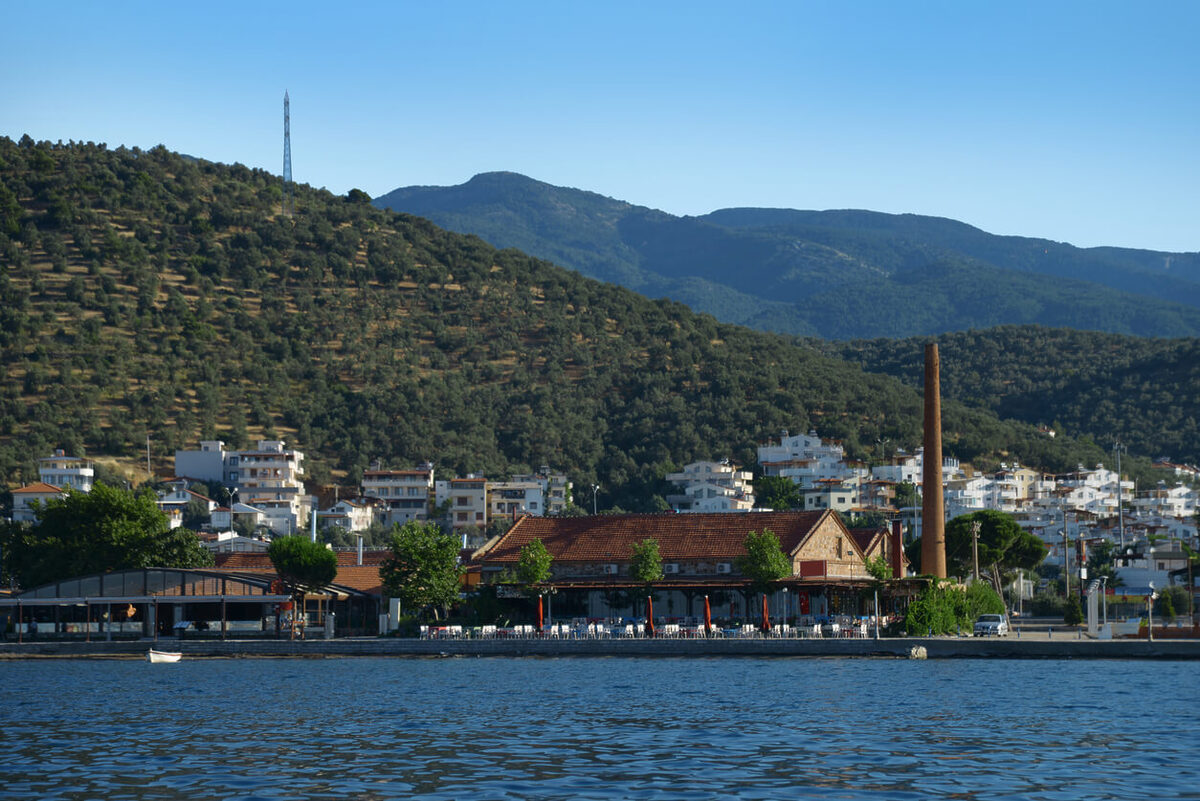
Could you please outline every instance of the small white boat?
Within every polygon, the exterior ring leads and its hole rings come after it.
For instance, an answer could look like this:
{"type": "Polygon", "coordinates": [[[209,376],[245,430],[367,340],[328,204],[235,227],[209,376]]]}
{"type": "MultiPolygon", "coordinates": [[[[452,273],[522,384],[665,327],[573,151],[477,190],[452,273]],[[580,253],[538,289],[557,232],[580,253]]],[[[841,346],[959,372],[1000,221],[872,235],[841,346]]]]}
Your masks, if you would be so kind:
{"type": "Polygon", "coordinates": [[[148,652],[148,661],[152,663],[172,663],[180,661],[183,653],[177,652],[170,652],[151,649],[148,652]]]}

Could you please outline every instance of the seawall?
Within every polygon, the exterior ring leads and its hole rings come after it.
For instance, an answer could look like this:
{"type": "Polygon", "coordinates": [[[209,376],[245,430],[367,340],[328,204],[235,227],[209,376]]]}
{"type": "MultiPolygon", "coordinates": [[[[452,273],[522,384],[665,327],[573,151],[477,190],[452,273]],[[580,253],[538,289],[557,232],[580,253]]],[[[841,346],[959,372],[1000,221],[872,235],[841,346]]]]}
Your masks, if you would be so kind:
{"type": "Polygon", "coordinates": [[[0,659],[49,658],[145,658],[149,648],[182,652],[185,658],[329,658],[362,656],[427,657],[792,657],[907,658],[913,646],[923,646],[929,659],[981,658],[996,659],[1200,659],[1200,640],[1102,640],[1054,638],[989,639],[934,637],[928,638],[846,639],[621,639],[569,640],[547,639],[430,640],[391,638],[347,638],[328,640],[215,640],[161,641],[63,642],[46,641],[0,644],[0,659]]]}

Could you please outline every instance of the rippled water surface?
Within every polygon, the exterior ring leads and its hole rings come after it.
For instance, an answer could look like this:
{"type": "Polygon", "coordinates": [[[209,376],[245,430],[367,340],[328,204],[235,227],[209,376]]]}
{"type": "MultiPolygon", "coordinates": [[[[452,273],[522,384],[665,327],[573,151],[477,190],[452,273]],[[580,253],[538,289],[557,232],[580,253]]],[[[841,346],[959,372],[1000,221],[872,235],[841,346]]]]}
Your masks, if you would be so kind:
{"type": "Polygon", "coordinates": [[[166,666],[126,661],[36,661],[0,663],[0,797],[28,799],[390,799],[621,799],[809,798],[1104,799],[1200,798],[1200,729],[1193,703],[1200,694],[1200,671],[1194,663],[1167,662],[785,659],[382,659],[194,660],[166,666]]]}

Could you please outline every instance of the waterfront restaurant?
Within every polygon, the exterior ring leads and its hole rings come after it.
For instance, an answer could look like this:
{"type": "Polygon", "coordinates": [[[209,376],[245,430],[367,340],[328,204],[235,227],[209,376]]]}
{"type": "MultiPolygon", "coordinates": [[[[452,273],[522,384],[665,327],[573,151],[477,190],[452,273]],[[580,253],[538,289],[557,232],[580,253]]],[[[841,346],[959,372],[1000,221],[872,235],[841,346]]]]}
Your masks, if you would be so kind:
{"type": "MultiPolygon", "coordinates": [[[[75,639],[151,638],[200,635],[209,637],[288,636],[285,624],[291,611],[292,599],[278,582],[274,570],[256,570],[252,567],[244,570],[155,568],[131,569],[62,580],[0,599],[0,625],[19,641],[36,632],[40,638],[75,639]]],[[[332,584],[306,598],[306,608],[336,611],[337,631],[345,633],[376,625],[378,597],[352,587],[332,584]]],[[[322,625],[324,621],[308,617],[311,625],[322,625]]]]}
{"type": "MultiPolygon", "coordinates": [[[[874,581],[867,571],[862,543],[889,560],[895,579],[903,579],[904,565],[899,530],[878,536],[856,537],[833,511],[813,511],[688,514],[635,514],[564,518],[523,517],[505,534],[476,551],[472,561],[481,569],[483,583],[503,584],[506,574],[517,566],[522,548],[539,539],[553,558],[550,579],[544,583],[557,618],[636,616],[649,593],[646,585],[630,575],[633,546],[645,540],[657,541],[664,577],[653,584],[655,617],[697,618],[703,614],[704,598],[708,596],[714,618],[728,622],[759,620],[762,602],[751,592],[749,579],[738,569],[739,557],[745,556],[744,542],[748,533],[771,530],[791,564],[791,574],[777,583],[768,601],[772,618],[798,622],[832,616],[860,616],[869,614],[874,581]]],[[[890,583],[885,613],[916,590],[915,580],[890,583]]]]}

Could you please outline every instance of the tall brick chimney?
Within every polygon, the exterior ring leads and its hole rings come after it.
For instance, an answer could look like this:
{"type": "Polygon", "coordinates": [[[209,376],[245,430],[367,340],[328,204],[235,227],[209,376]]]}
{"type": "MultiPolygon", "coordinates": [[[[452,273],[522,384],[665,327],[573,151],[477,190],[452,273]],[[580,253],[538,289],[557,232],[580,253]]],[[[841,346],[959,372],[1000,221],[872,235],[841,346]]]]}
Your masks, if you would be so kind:
{"type": "Polygon", "coordinates": [[[940,366],[937,343],[928,343],[925,348],[924,423],[923,484],[921,573],[941,578],[946,578],[944,503],[942,488],[942,441],[940,411],[940,366]]]}
{"type": "Polygon", "coordinates": [[[900,520],[893,520],[889,534],[890,540],[890,545],[892,577],[896,579],[904,578],[903,559],[904,561],[902,534],[902,524],[900,520]]]}

